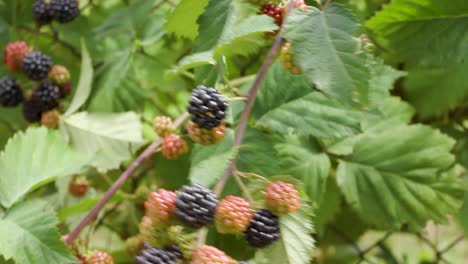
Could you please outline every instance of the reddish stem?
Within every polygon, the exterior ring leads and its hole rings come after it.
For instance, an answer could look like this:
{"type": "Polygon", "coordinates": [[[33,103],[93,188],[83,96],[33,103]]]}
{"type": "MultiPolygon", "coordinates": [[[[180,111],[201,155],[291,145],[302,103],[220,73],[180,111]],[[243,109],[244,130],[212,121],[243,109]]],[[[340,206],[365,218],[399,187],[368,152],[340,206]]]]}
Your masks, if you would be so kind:
{"type": "MultiPolygon", "coordinates": [[[[261,67],[259,72],[247,96],[247,100],[240,119],[239,124],[236,130],[234,142],[233,148],[238,147],[241,145],[245,132],[250,114],[252,110],[255,100],[257,94],[261,84],[278,51],[282,41],[282,35],[284,31],[284,26],[287,22],[288,16],[291,10],[294,8],[295,0],[290,0],[287,7],[287,11],[284,17],[282,26],[275,39],[273,46],[271,47],[267,56],[261,67]]],[[[221,193],[225,186],[235,167],[235,160],[231,160],[228,166],[223,175],[217,183],[213,191],[218,195],[221,193]]]]}
{"type": "MultiPolygon", "coordinates": [[[[88,214],[83,218],[75,229],[67,236],[66,243],[71,244],[77,237],[84,228],[97,216],[100,211],[116,192],[135,171],[143,161],[151,156],[157,149],[160,145],[162,141],[161,139],[157,139],[144,150],[138,157],[122,174],[114,183],[88,214]]],[[[188,117],[188,113],[183,113],[174,123],[174,127],[176,128],[182,124],[188,117]]]]}

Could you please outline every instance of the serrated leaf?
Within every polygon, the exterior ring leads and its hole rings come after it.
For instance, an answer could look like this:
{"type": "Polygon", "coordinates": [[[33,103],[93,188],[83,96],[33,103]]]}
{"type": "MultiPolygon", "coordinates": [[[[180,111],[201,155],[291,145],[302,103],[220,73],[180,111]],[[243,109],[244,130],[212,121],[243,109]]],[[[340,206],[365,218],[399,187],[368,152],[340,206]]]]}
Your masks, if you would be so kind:
{"type": "Polygon", "coordinates": [[[293,176],[296,178],[301,180],[304,185],[304,188],[311,202],[315,204],[320,204],[326,188],[327,179],[331,168],[331,163],[329,158],[326,153],[324,153],[317,141],[312,137],[307,137],[287,136],[284,143],[274,145],[277,151],[281,166],[283,168],[282,172],[293,176]]]}
{"type": "Polygon", "coordinates": [[[94,73],[92,62],[84,40],[82,40],[81,45],[81,50],[82,58],[80,78],[77,87],[76,91],[70,105],[64,115],[66,116],[74,113],[85,103],[89,96],[91,92],[93,76],[93,71],[94,73]]]}
{"type": "Polygon", "coordinates": [[[385,99],[389,97],[389,92],[393,87],[394,82],[398,79],[406,75],[406,73],[395,69],[389,66],[384,64],[382,60],[379,59],[369,65],[370,69],[371,78],[369,81],[369,99],[372,106],[377,106],[381,104],[385,99]]]}
{"type": "Polygon", "coordinates": [[[16,263],[29,264],[45,263],[52,264],[57,264],[76,263],[77,261],[65,245],[60,239],[60,235],[56,227],[58,224],[56,217],[51,209],[47,209],[47,204],[36,201],[32,202],[21,203],[13,207],[0,218],[0,235],[2,238],[0,242],[0,255],[2,255],[7,259],[14,259],[16,263]]]}
{"type": "Polygon", "coordinates": [[[454,158],[450,151],[454,144],[452,139],[428,127],[419,125],[407,126],[402,125],[392,128],[377,134],[371,133],[360,138],[354,146],[353,153],[342,160],[338,166],[337,177],[338,184],[348,202],[359,214],[366,221],[380,228],[397,229],[406,224],[412,229],[417,229],[422,227],[429,218],[439,222],[444,222],[447,214],[456,212],[460,206],[463,193],[463,187],[459,180],[452,177],[439,177],[436,172],[446,168],[453,163],[454,158]]]}
{"type": "Polygon", "coordinates": [[[405,88],[405,94],[409,102],[413,104],[419,114],[424,117],[443,114],[449,110],[453,109],[465,101],[468,92],[468,88],[466,84],[468,81],[468,76],[466,73],[468,70],[468,63],[462,63],[458,64],[445,64],[438,66],[426,67],[421,67],[410,70],[408,75],[404,82],[405,88]]]}
{"type": "Polygon", "coordinates": [[[198,18],[202,13],[208,4],[208,0],[201,0],[197,1],[187,0],[182,0],[173,11],[167,18],[167,23],[165,24],[165,28],[168,32],[173,33],[180,37],[185,37],[189,39],[193,40],[197,37],[198,33],[198,24],[196,23],[198,18]]]}
{"type": "Polygon", "coordinates": [[[224,140],[217,144],[209,146],[197,145],[194,148],[192,154],[192,159],[189,177],[192,183],[197,183],[208,188],[219,179],[229,164],[229,162],[237,155],[237,149],[232,148],[233,142],[233,134],[231,131],[227,131],[226,135],[224,140]]]}
{"type": "Polygon", "coordinates": [[[24,132],[20,132],[10,139],[4,150],[0,155],[0,203],[7,208],[11,206],[15,203],[28,192],[45,184],[58,177],[64,176],[78,172],[90,159],[74,151],[67,145],[61,136],[57,131],[50,131],[43,127],[39,128],[31,128],[24,132]]]}
{"type": "Polygon", "coordinates": [[[461,62],[467,58],[468,52],[466,45],[468,38],[468,34],[460,34],[460,32],[465,32],[468,25],[468,2],[464,0],[454,0],[447,4],[446,2],[437,0],[398,0],[386,5],[383,10],[367,22],[367,26],[375,35],[378,40],[385,46],[396,52],[403,60],[411,64],[428,64],[448,62],[461,62]]]}
{"type": "Polygon", "coordinates": [[[310,218],[301,211],[291,213],[281,218],[280,217],[281,233],[281,239],[265,249],[258,251],[255,258],[257,264],[277,263],[292,264],[306,264],[310,263],[312,251],[314,247],[314,241],[311,235],[313,231],[313,227],[310,218]]]}
{"type": "Polygon", "coordinates": [[[308,13],[297,9],[292,12],[285,27],[284,36],[292,45],[294,59],[309,79],[319,90],[344,102],[354,104],[358,102],[368,104],[368,95],[370,72],[366,64],[367,57],[364,53],[359,51],[357,40],[352,37],[357,26],[356,21],[348,11],[337,5],[331,5],[326,7],[323,12],[310,6],[308,13]]]}
{"type": "Polygon", "coordinates": [[[204,65],[212,64],[212,65],[216,64],[216,62],[213,57],[213,53],[212,49],[207,51],[193,54],[185,57],[179,62],[177,66],[174,70],[178,72],[204,65]]]}
{"type": "Polygon", "coordinates": [[[73,148],[90,157],[95,157],[91,164],[101,171],[105,171],[119,167],[120,163],[129,159],[139,146],[144,143],[142,136],[142,125],[139,116],[133,112],[121,113],[94,113],[80,112],[67,117],[62,120],[60,127],[63,133],[67,135],[73,148]]]}

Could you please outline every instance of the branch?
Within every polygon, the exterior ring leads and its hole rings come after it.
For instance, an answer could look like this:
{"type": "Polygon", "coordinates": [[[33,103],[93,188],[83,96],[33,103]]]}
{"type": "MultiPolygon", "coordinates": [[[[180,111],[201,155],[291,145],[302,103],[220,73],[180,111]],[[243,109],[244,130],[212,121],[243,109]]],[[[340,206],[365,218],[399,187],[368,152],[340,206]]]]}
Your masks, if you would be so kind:
{"type": "MultiPolygon", "coordinates": [[[[66,240],[66,244],[71,244],[77,237],[82,230],[95,218],[105,205],[110,199],[119,189],[132,174],[142,163],[146,159],[150,157],[156,150],[160,145],[162,141],[161,139],[157,139],[142,152],[138,157],[121,175],[104,195],[101,199],[95,206],[81,221],[78,225],[68,236],[66,240]]],[[[174,127],[176,128],[180,126],[188,117],[188,113],[183,113],[174,123],[174,127]]]]}
{"type": "MultiPolygon", "coordinates": [[[[252,110],[255,100],[256,94],[257,94],[261,84],[279,49],[280,45],[282,41],[282,35],[284,31],[284,26],[287,22],[289,13],[293,8],[296,0],[290,0],[288,4],[287,11],[284,17],[282,26],[275,39],[274,43],[261,67],[259,72],[247,96],[247,101],[245,107],[242,112],[238,127],[237,127],[235,135],[234,143],[233,147],[235,148],[240,146],[242,142],[245,132],[247,125],[248,119],[252,110]]],[[[231,159],[229,165],[216,185],[213,191],[218,195],[222,192],[230,176],[234,170],[235,166],[235,161],[231,159]]]]}

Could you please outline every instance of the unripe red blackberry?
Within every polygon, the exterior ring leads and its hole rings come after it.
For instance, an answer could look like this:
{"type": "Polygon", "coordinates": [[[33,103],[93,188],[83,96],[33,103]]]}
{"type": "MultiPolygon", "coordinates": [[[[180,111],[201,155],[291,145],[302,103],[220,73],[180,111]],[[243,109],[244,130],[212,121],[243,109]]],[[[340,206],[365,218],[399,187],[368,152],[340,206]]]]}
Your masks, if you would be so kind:
{"type": "Polygon", "coordinates": [[[291,43],[287,42],[289,43],[285,43],[281,50],[280,54],[280,58],[281,66],[285,69],[289,71],[291,73],[297,75],[301,74],[301,70],[294,62],[293,56],[291,48],[291,43]]]}
{"type": "Polygon", "coordinates": [[[53,65],[49,72],[48,77],[52,82],[58,86],[59,86],[62,98],[68,96],[70,93],[70,81],[71,77],[70,73],[66,67],[61,65],[53,65]]]}
{"type": "Polygon", "coordinates": [[[0,106],[7,107],[14,107],[18,105],[24,100],[24,96],[22,91],[20,87],[15,80],[10,77],[6,76],[0,79],[0,106]]]}
{"type": "Polygon", "coordinates": [[[101,251],[94,251],[94,253],[89,257],[85,260],[85,264],[114,264],[114,261],[112,256],[105,252],[101,251]]]}
{"type": "Polygon", "coordinates": [[[282,7],[279,6],[272,3],[269,3],[262,6],[259,13],[267,15],[271,17],[275,20],[275,24],[279,26],[283,25],[282,24],[283,18],[283,11],[282,7]]]}
{"type": "Polygon", "coordinates": [[[276,181],[271,183],[266,187],[264,199],[266,208],[272,211],[275,215],[280,216],[292,212],[297,211],[300,207],[301,202],[301,198],[297,189],[293,184],[281,181],[276,181]]]}
{"type": "Polygon", "coordinates": [[[22,62],[22,69],[25,75],[32,80],[41,80],[47,77],[50,70],[53,64],[52,60],[49,56],[44,54],[40,52],[31,52],[25,56],[22,62]]]}
{"type": "Polygon", "coordinates": [[[30,99],[23,102],[23,115],[26,120],[31,123],[40,121],[41,119],[42,109],[42,105],[38,100],[30,99]]]}
{"type": "Polygon", "coordinates": [[[166,116],[158,116],[154,119],[153,126],[153,127],[155,131],[159,136],[164,137],[174,132],[174,128],[172,119],[170,117],[166,116]]]}
{"type": "Polygon", "coordinates": [[[78,4],[78,0],[52,0],[51,3],[52,12],[54,19],[61,23],[68,23],[70,22],[80,15],[79,5],[78,4]]]}
{"type": "Polygon", "coordinates": [[[162,153],[167,159],[174,160],[178,158],[182,155],[188,152],[188,146],[186,142],[183,138],[178,135],[172,134],[170,134],[164,138],[161,144],[162,153]]]}
{"type": "Polygon", "coordinates": [[[42,113],[41,118],[41,124],[51,129],[56,129],[58,126],[60,118],[60,115],[58,111],[56,110],[52,110],[47,112],[42,113]]]}
{"type": "Polygon", "coordinates": [[[43,81],[34,91],[32,97],[33,99],[38,101],[41,104],[43,112],[49,110],[56,108],[59,104],[59,101],[61,96],[60,92],[60,88],[54,84],[50,81],[43,81]]]}
{"type": "Polygon", "coordinates": [[[176,197],[176,216],[186,225],[193,228],[199,228],[213,222],[218,200],[215,194],[210,190],[198,184],[191,185],[184,185],[176,197]]]}
{"type": "Polygon", "coordinates": [[[240,197],[234,196],[228,196],[220,201],[218,205],[216,210],[215,221],[218,232],[223,233],[233,233],[242,232],[246,230],[249,225],[250,221],[253,217],[254,213],[249,203],[244,199],[240,197]]]}
{"type": "Polygon", "coordinates": [[[255,212],[254,217],[251,219],[250,224],[246,231],[245,230],[244,235],[248,243],[253,247],[260,248],[265,247],[269,245],[280,238],[280,227],[278,217],[274,215],[269,211],[264,209],[262,209],[255,212]]]}
{"type": "Polygon", "coordinates": [[[90,183],[85,176],[77,175],[73,176],[73,177],[69,183],[68,189],[70,194],[75,197],[83,197],[86,193],[89,187],[90,183]]]}
{"type": "Polygon", "coordinates": [[[204,245],[196,249],[192,254],[190,264],[235,264],[234,260],[225,253],[222,251],[212,246],[204,245]]]}
{"type": "Polygon", "coordinates": [[[224,96],[219,93],[216,89],[212,88],[208,88],[204,86],[200,85],[195,89],[193,90],[191,99],[189,103],[188,110],[191,116],[191,120],[195,123],[201,128],[210,129],[215,127],[219,125],[225,117],[228,106],[227,102],[225,100],[224,96]]]}
{"type": "Polygon", "coordinates": [[[21,72],[23,60],[26,55],[30,53],[30,48],[27,44],[26,42],[20,41],[18,42],[12,42],[6,45],[6,46],[3,53],[3,60],[5,64],[10,71],[17,72],[21,72]]]}
{"type": "Polygon", "coordinates": [[[146,215],[151,218],[153,223],[162,226],[169,225],[173,224],[176,219],[175,214],[176,207],[175,202],[177,194],[174,192],[161,189],[160,188],[157,192],[151,192],[147,200],[144,204],[146,209],[146,215]]]}
{"type": "Polygon", "coordinates": [[[247,0],[251,3],[255,5],[262,6],[270,3],[276,5],[283,5],[287,3],[287,0],[247,0]]]}
{"type": "MultiPolygon", "coordinates": [[[[308,7],[304,0],[297,0],[295,1],[295,5],[294,7],[301,10],[305,12],[308,12],[308,7]]],[[[286,4],[283,9],[283,12],[286,13],[288,9],[286,4]]]]}
{"type": "Polygon", "coordinates": [[[140,255],[135,258],[135,263],[138,264],[176,264],[177,258],[174,257],[174,255],[163,249],[151,247],[152,246],[147,246],[140,254],[140,255]]]}
{"type": "Polygon", "coordinates": [[[34,17],[37,23],[41,25],[50,23],[53,19],[52,9],[51,8],[50,3],[49,3],[44,0],[36,0],[33,4],[32,8],[34,17]]]}
{"type": "Polygon", "coordinates": [[[204,145],[210,145],[215,144],[223,140],[225,136],[226,127],[225,126],[224,122],[221,123],[217,126],[211,129],[205,129],[200,127],[195,123],[191,121],[189,121],[186,127],[187,130],[190,138],[195,142],[204,145]]]}

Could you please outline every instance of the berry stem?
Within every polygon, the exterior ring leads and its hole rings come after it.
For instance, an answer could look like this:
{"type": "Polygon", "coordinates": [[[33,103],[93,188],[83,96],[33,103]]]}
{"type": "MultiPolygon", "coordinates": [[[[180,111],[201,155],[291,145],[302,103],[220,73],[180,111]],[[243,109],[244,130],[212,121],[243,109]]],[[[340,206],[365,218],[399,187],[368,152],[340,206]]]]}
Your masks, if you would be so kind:
{"type": "MultiPolygon", "coordinates": [[[[273,46],[271,47],[267,56],[261,67],[259,72],[247,96],[247,101],[245,106],[242,112],[240,120],[236,131],[233,148],[235,148],[240,146],[242,142],[245,132],[247,125],[248,120],[254,104],[256,95],[260,87],[260,85],[265,77],[268,70],[275,58],[281,44],[282,40],[282,35],[284,31],[284,25],[286,24],[287,20],[290,10],[294,9],[295,0],[290,0],[287,7],[287,13],[285,14],[281,28],[275,39],[273,46]]],[[[235,169],[234,160],[232,160],[223,175],[217,183],[214,189],[215,194],[219,195],[223,190],[230,176],[235,169]]]]}
{"type": "MultiPolygon", "coordinates": [[[[71,244],[77,237],[84,228],[95,218],[105,205],[110,199],[143,162],[145,160],[151,156],[159,147],[163,139],[157,139],[144,150],[138,157],[121,175],[114,183],[89,213],[85,216],[75,228],[68,236],[66,240],[66,244],[71,244]]],[[[188,113],[183,113],[174,123],[174,127],[178,127],[189,117],[188,113]]]]}

